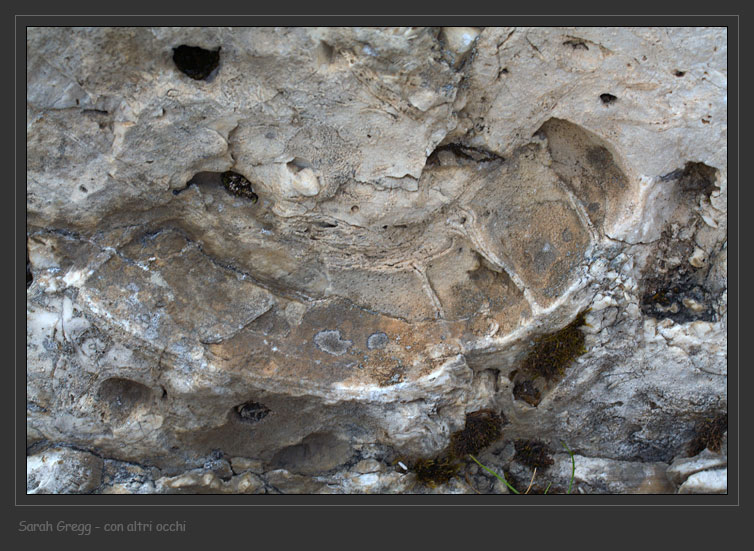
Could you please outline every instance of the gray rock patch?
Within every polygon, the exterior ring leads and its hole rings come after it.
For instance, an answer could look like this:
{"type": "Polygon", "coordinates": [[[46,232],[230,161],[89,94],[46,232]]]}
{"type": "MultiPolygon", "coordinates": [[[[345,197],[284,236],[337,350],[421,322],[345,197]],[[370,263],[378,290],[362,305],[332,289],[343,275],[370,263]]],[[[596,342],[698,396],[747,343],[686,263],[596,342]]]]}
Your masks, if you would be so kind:
{"type": "Polygon", "coordinates": [[[323,330],[316,334],[314,338],[315,345],[321,350],[327,353],[338,356],[345,354],[347,350],[353,343],[349,340],[345,340],[341,338],[341,334],[339,330],[323,330]]]}
{"type": "Polygon", "coordinates": [[[369,336],[367,342],[367,346],[370,350],[379,349],[383,349],[387,344],[389,340],[387,335],[383,332],[376,332],[369,336]]]}

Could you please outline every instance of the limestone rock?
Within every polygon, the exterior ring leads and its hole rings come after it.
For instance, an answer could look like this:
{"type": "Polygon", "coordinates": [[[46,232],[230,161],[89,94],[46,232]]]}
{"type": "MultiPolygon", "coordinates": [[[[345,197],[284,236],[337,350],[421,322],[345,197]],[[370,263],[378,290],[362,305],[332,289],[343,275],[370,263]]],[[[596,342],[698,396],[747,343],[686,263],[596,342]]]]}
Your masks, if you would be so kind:
{"type": "MultiPolygon", "coordinates": [[[[29,28],[27,35],[27,447],[36,474],[38,450],[56,441],[139,471],[106,470],[100,492],[477,492],[460,475],[431,489],[413,486],[414,474],[391,465],[441,456],[473,412],[490,411],[504,419],[503,442],[535,438],[560,453],[563,440],[580,456],[582,489],[598,492],[666,491],[659,474],[694,440],[697,423],[727,410],[727,36],[725,28],[293,28],[29,28]],[[555,341],[577,320],[580,345],[553,380],[523,369],[538,343],[555,341]],[[365,470],[369,459],[385,469],[365,470]]],[[[82,482],[43,486],[60,492],[94,488],[82,482]]],[[[511,457],[496,466],[517,469],[511,457]]]]}
{"type": "Polygon", "coordinates": [[[678,493],[727,493],[727,431],[718,446],[717,443],[713,443],[699,453],[691,457],[677,457],[668,468],[667,477],[678,489],[678,493]],[[713,452],[709,447],[717,448],[713,452]]]}
{"type": "Polygon", "coordinates": [[[99,489],[98,493],[107,494],[150,494],[156,492],[154,477],[155,473],[153,469],[148,469],[135,464],[128,463],[112,460],[105,460],[101,487],[99,489]]]}
{"type": "Polygon", "coordinates": [[[156,482],[155,493],[176,494],[254,494],[265,493],[264,483],[259,476],[248,471],[236,476],[231,476],[224,480],[218,474],[201,469],[197,469],[178,476],[159,478],[156,482]]]}
{"type": "Polygon", "coordinates": [[[27,457],[27,494],[56,494],[60,493],[83,494],[90,493],[99,487],[102,481],[103,462],[101,458],[83,451],[68,448],[56,447],[27,457]]]}
{"type": "Polygon", "coordinates": [[[681,486],[678,491],[679,494],[714,494],[727,493],[727,468],[721,469],[706,470],[692,474],[681,486]]]}

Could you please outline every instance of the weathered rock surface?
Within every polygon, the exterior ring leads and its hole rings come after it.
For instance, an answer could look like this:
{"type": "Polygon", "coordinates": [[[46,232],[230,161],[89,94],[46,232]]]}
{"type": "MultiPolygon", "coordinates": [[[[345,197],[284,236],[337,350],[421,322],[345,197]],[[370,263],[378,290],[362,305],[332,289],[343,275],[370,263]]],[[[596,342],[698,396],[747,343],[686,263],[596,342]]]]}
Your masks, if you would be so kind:
{"type": "Polygon", "coordinates": [[[508,491],[472,463],[443,484],[416,484],[415,462],[440,456],[471,413],[487,409],[501,415],[503,438],[480,458],[521,481],[532,475],[511,453],[511,441],[537,439],[558,453],[549,479],[562,491],[569,484],[570,460],[560,442],[576,452],[578,489],[590,493],[724,492],[719,473],[698,483],[677,469],[704,421],[727,411],[727,37],[725,28],[60,28],[29,28],[27,35],[27,416],[30,480],[52,480],[37,487],[59,492],[368,493],[508,491]],[[522,369],[522,361],[542,341],[582,315],[584,348],[554,380],[522,369]],[[104,471],[79,483],[39,459],[54,444],[58,453],[87,449],[104,460],[104,471]]]}
{"type": "Polygon", "coordinates": [[[27,456],[27,493],[34,494],[79,493],[90,493],[99,488],[102,482],[103,468],[103,460],[95,455],[83,451],[60,447],[50,447],[43,452],[27,456]]]}

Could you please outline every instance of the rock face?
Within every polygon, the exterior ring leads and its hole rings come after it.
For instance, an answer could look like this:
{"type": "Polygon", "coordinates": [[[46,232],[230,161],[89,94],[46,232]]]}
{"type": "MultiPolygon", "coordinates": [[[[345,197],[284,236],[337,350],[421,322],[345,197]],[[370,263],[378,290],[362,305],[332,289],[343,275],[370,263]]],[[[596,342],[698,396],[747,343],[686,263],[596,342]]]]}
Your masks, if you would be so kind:
{"type": "Polygon", "coordinates": [[[526,488],[534,469],[511,451],[513,440],[537,440],[557,458],[540,469],[535,488],[546,478],[562,491],[568,489],[571,461],[560,442],[575,452],[577,490],[600,493],[725,491],[722,417],[727,410],[727,37],[725,28],[60,28],[29,28],[27,36],[27,425],[29,485],[55,492],[366,493],[509,491],[464,457],[450,457],[455,475],[436,484],[416,483],[416,465],[440,461],[471,413],[492,412],[501,419],[502,438],[478,452],[479,460],[526,488]],[[74,454],[66,472],[43,472],[43,454],[74,454]],[[690,471],[680,464],[704,449],[723,460],[702,460],[690,471]]]}

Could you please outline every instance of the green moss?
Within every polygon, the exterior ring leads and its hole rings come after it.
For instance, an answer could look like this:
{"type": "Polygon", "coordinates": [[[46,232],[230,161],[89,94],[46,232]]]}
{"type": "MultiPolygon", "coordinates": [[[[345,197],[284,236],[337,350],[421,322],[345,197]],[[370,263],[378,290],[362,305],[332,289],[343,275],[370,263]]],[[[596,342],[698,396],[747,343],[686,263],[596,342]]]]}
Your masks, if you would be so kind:
{"type": "Polygon", "coordinates": [[[522,369],[534,378],[541,377],[548,381],[560,378],[565,374],[566,368],[570,366],[575,358],[586,353],[585,342],[585,336],[580,328],[586,324],[585,316],[589,309],[580,313],[571,323],[558,331],[541,336],[535,341],[522,365],[522,369]]]}
{"type": "Polygon", "coordinates": [[[457,475],[462,466],[462,462],[468,455],[475,454],[487,447],[502,436],[502,429],[503,419],[497,414],[489,410],[481,410],[467,414],[464,429],[451,434],[450,444],[446,451],[434,458],[424,458],[414,461],[411,466],[411,470],[416,473],[417,481],[431,487],[445,483],[457,475]]]}
{"type": "Polygon", "coordinates": [[[467,455],[472,454],[476,454],[481,450],[487,447],[502,436],[502,418],[493,412],[488,410],[482,410],[467,414],[466,419],[465,428],[451,435],[450,447],[450,451],[452,455],[458,458],[463,458],[467,455]]]}
{"type": "Polygon", "coordinates": [[[515,440],[514,445],[516,452],[514,458],[518,462],[531,468],[535,468],[543,470],[553,464],[553,460],[550,455],[549,450],[545,444],[539,441],[523,440],[515,440]]]}
{"type": "Polygon", "coordinates": [[[456,459],[447,455],[432,459],[421,459],[417,461],[411,466],[416,475],[417,482],[433,487],[439,484],[447,483],[451,479],[459,472],[461,465],[456,459]]]}

